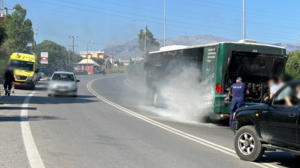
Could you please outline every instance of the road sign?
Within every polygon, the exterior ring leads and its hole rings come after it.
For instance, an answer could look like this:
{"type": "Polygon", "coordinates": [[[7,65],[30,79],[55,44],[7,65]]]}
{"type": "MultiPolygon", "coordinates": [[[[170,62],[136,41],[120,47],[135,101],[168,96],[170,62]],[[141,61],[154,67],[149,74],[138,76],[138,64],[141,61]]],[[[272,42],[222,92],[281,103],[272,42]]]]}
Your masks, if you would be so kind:
{"type": "Polygon", "coordinates": [[[41,64],[48,64],[48,52],[41,52],[41,64]]]}

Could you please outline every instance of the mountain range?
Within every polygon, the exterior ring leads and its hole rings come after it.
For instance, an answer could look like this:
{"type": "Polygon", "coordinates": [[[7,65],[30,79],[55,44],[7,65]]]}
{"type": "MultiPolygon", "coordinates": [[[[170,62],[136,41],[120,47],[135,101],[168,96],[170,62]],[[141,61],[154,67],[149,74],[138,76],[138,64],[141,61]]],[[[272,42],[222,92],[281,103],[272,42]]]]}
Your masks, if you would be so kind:
{"type": "MultiPolygon", "coordinates": [[[[138,40],[137,38],[132,40],[116,44],[109,45],[104,48],[103,51],[105,51],[106,55],[112,55],[116,58],[121,58],[119,59],[126,60],[135,57],[141,57],[144,53],[138,49],[139,43],[138,45],[138,40]]],[[[167,38],[166,40],[166,44],[169,45],[180,45],[189,46],[205,44],[220,42],[233,42],[236,40],[233,40],[213,35],[209,34],[205,34],[207,35],[186,36],[180,36],[172,38],[167,38]]],[[[300,45],[300,41],[294,41],[296,42],[286,43],[274,43],[271,45],[282,46],[286,48],[288,52],[298,50],[300,45]]],[[[162,47],[165,40],[161,39],[156,40],[159,42],[162,47]]]]}

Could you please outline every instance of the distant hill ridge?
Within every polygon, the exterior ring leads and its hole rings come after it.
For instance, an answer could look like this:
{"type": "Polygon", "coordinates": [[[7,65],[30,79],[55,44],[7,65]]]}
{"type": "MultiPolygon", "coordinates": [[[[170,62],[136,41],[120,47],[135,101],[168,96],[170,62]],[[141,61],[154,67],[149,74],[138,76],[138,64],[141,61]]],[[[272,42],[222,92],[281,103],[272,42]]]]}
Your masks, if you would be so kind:
{"type": "MultiPolygon", "coordinates": [[[[229,39],[217,36],[210,34],[205,34],[207,35],[186,36],[180,36],[172,38],[167,38],[166,40],[166,44],[169,45],[180,45],[191,46],[205,44],[221,42],[234,42],[234,40],[229,39]]],[[[128,59],[134,57],[140,57],[144,54],[138,49],[139,43],[138,45],[138,40],[137,38],[135,39],[117,44],[114,44],[106,46],[103,50],[106,51],[106,55],[111,55],[111,49],[113,46],[113,54],[115,58],[128,59]]],[[[286,48],[288,52],[291,51],[298,50],[300,45],[300,41],[295,41],[297,42],[285,43],[275,43],[271,45],[274,45],[281,46],[286,48]]],[[[159,39],[158,41],[163,47],[163,39],[159,39]]]]}

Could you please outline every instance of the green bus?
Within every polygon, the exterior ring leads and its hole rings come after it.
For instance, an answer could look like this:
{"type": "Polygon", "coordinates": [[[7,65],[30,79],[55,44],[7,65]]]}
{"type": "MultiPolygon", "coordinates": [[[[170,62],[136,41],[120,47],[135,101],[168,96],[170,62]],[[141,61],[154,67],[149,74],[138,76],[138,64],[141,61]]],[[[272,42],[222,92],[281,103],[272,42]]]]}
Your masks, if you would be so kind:
{"type": "MultiPolygon", "coordinates": [[[[230,87],[236,80],[238,76],[242,77],[244,82],[248,87],[251,94],[246,97],[246,106],[258,104],[264,102],[264,98],[269,94],[268,79],[279,77],[283,73],[287,59],[285,48],[277,46],[258,43],[252,40],[242,40],[238,42],[224,42],[195,46],[174,46],[160,48],[160,51],[150,52],[146,57],[144,66],[146,86],[146,97],[153,100],[154,106],[162,106],[166,104],[174,98],[174,94],[183,92],[180,85],[181,81],[175,81],[171,79],[179,76],[183,72],[185,68],[190,68],[192,67],[198,71],[188,72],[192,75],[197,73],[199,87],[192,92],[185,94],[192,94],[196,92],[201,93],[201,98],[197,100],[195,106],[205,106],[206,109],[223,118],[230,117],[230,112],[231,102],[224,100],[228,93],[230,87]],[[164,93],[165,89],[169,91],[169,94],[164,93]]],[[[189,79],[185,78],[183,82],[189,79]]]]}

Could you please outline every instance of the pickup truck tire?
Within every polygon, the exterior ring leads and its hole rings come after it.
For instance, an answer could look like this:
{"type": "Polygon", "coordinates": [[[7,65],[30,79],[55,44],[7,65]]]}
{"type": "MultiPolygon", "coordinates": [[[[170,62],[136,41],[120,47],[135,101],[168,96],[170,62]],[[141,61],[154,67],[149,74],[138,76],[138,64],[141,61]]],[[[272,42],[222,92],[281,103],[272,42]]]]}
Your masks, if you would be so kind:
{"type": "Polygon", "coordinates": [[[255,127],[253,126],[243,126],[245,127],[241,127],[237,132],[235,136],[234,143],[235,150],[237,154],[241,160],[250,161],[254,162],[259,160],[262,156],[264,154],[265,150],[262,146],[262,145],[258,138],[256,134],[255,127]]]}

